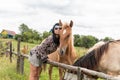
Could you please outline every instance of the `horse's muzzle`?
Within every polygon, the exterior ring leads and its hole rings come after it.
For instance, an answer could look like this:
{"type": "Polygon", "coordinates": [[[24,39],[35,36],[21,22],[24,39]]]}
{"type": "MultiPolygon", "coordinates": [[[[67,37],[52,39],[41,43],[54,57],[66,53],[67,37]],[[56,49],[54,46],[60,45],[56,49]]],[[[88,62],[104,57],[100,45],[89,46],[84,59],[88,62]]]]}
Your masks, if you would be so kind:
{"type": "Polygon", "coordinates": [[[65,54],[66,50],[65,48],[59,48],[59,53],[61,56],[65,54]]]}

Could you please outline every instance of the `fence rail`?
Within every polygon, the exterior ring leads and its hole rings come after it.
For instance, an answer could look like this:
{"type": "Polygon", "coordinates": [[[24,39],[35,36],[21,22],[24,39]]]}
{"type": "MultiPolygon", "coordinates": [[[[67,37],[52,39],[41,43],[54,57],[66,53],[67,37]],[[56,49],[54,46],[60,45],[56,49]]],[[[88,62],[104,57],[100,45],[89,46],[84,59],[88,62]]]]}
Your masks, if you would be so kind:
{"type": "Polygon", "coordinates": [[[72,66],[71,65],[67,65],[62,63],[59,63],[54,61],[48,60],[47,63],[55,66],[61,67],[67,69],[74,70],[75,71],[79,71],[79,70],[84,72],[93,76],[97,76],[97,77],[109,80],[120,80],[120,78],[118,79],[117,77],[113,77],[104,73],[91,70],[85,68],[72,66]]]}
{"type": "MultiPolygon", "coordinates": [[[[118,79],[117,77],[113,77],[104,73],[91,70],[85,68],[72,66],[70,65],[65,64],[56,62],[54,61],[48,60],[47,63],[58,67],[62,67],[62,68],[76,71],[80,71],[79,70],[84,72],[93,76],[99,76],[97,77],[109,80],[120,80],[120,78],[118,79]]],[[[20,54],[26,58],[29,58],[29,55],[24,54],[20,54]]]]}
{"type": "MultiPolygon", "coordinates": [[[[76,74],[78,75],[78,80],[80,80],[80,75],[81,71],[82,71],[93,76],[96,76],[104,79],[111,80],[120,80],[120,78],[118,79],[117,77],[113,77],[104,73],[95,71],[80,67],[77,67],[65,64],[56,62],[54,61],[49,60],[48,59],[47,64],[50,64],[56,66],[61,67],[65,69],[73,70],[78,72],[80,74],[76,74]]],[[[24,58],[29,58],[29,55],[20,53],[20,39],[18,39],[18,43],[17,52],[12,52],[11,49],[12,51],[12,46],[9,47],[11,47],[10,50],[10,55],[11,53],[10,57],[12,57],[12,53],[13,54],[17,55],[17,67],[16,65],[17,71],[18,73],[23,74],[24,72],[24,58]]],[[[12,58],[10,58],[10,61],[12,61],[12,58]]]]}

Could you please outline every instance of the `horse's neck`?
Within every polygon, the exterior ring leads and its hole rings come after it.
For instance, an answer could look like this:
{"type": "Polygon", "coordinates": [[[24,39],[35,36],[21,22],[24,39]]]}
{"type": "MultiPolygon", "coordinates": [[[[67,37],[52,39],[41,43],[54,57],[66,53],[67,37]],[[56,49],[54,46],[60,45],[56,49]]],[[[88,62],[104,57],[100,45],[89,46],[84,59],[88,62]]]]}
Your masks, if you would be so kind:
{"type": "Polygon", "coordinates": [[[67,55],[72,59],[74,60],[77,56],[75,51],[72,39],[71,39],[68,45],[67,51],[67,55]]]}
{"type": "Polygon", "coordinates": [[[72,43],[72,39],[69,40],[71,41],[69,41],[66,53],[69,54],[71,54],[73,50],[72,47],[73,46],[72,43]]]}

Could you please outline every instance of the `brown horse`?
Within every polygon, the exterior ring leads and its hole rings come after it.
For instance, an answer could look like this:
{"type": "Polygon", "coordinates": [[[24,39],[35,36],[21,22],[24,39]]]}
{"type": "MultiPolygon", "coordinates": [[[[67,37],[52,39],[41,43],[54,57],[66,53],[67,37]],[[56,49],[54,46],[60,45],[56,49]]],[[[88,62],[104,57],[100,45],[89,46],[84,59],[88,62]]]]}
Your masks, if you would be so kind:
{"type": "Polygon", "coordinates": [[[67,61],[67,63],[72,64],[73,64],[73,62],[76,58],[77,57],[74,46],[73,41],[72,29],[73,25],[73,21],[70,21],[70,24],[66,23],[63,24],[60,20],[59,23],[62,27],[62,30],[60,32],[60,41],[59,52],[61,56],[61,62],[67,61]]]}
{"type": "Polygon", "coordinates": [[[23,54],[27,54],[28,52],[28,45],[24,45],[21,51],[23,54]]]}
{"type": "MultiPolygon", "coordinates": [[[[58,62],[67,64],[72,65],[74,62],[77,56],[77,55],[74,48],[73,44],[72,29],[73,24],[72,20],[69,24],[67,23],[62,23],[60,19],[59,22],[60,26],[62,26],[62,28],[60,32],[60,45],[56,51],[48,55],[48,58],[51,60],[58,62]]],[[[62,80],[63,76],[64,69],[60,68],[59,67],[59,72],[60,80],[62,80]]],[[[49,79],[52,80],[51,78],[53,65],[50,65],[49,70],[49,79]]]]}
{"type": "Polygon", "coordinates": [[[107,42],[100,46],[92,50],[85,55],[81,57],[78,59],[77,60],[73,65],[74,66],[78,66],[93,70],[102,72],[110,75],[115,77],[119,77],[120,73],[120,40],[114,40],[116,41],[111,41],[107,42]]]}
{"type": "MultiPolygon", "coordinates": [[[[67,64],[72,65],[77,57],[77,55],[75,51],[75,49],[73,43],[73,37],[72,33],[73,21],[70,21],[70,24],[66,23],[63,24],[60,20],[59,23],[62,27],[62,30],[60,32],[60,45],[58,49],[60,57],[60,58],[59,62],[62,63],[63,63],[67,64]]],[[[61,68],[59,68],[60,76],[64,75],[63,74],[63,69],[61,68]]],[[[61,78],[60,80],[62,80],[61,78]]]]}

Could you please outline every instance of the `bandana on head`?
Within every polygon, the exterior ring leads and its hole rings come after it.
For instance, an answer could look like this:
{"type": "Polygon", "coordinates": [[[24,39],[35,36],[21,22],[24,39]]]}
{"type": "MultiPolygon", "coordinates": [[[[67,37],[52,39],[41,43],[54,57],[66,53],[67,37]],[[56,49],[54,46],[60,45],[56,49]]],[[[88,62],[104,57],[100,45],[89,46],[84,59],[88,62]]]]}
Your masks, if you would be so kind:
{"type": "Polygon", "coordinates": [[[57,25],[53,28],[59,28],[59,25],[57,25]]]}
{"type": "Polygon", "coordinates": [[[51,30],[54,35],[54,28],[59,28],[59,23],[56,23],[51,30]]]}

